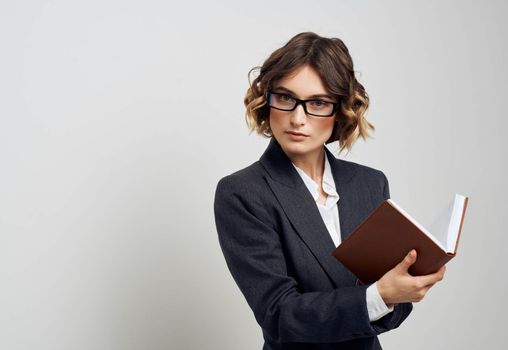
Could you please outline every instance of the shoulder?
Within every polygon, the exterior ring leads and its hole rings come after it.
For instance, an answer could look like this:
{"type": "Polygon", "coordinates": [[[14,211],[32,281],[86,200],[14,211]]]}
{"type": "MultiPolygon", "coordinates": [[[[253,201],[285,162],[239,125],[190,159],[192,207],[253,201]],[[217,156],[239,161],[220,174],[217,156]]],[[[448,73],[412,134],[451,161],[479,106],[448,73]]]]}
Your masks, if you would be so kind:
{"type": "Polygon", "coordinates": [[[234,172],[230,174],[224,176],[218,181],[217,186],[217,190],[222,189],[234,189],[243,192],[251,190],[259,186],[260,183],[264,182],[263,178],[264,176],[264,170],[259,161],[256,161],[250,165],[234,172]]]}
{"type": "Polygon", "coordinates": [[[346,172],[349,174],[347,182],[349,186],[354,186],[368,190],[372,194],[379,193],[385,199],[390,197],[388,180],[383,171],[375,168],[350,161],[348,161],[336,158],[332,160],[335,164],[334,169],[338,172],[346,172]]]}
{"type": "Polygon", "coordinates": [[[218,182],[215,190],[214,205],[215,214],[220,217],[221,213],[229,213],[226,215],[245,215],[249,213],[266,223],[270,221],[269,211],[268,208],[274,205],[275,201],[265,179],[266,174],[260,162],[257,161],[252,164],[223,177],[218,182]]]}
{"type": "Polygon", "coordinates": [[[248,207],[256,206],[263,207],[272,200],[272,195],[265,179],[266,173],[260,162],[256,161],[250,165],[225,176],[218,181],[215,192],[215,202],[221,204],[232,201],[239,202],[248,207]]]}
{"type": "Polygon", "coordinates": [[[339,165],[334,168],[339,169],[345,169],[352,174],[354,179],[355,178],[362,180],[373,181],[380,181],[384,182],[386,178],[384,172],[378,169],[368,166],[350,161],[348,161],[341,159],[336,158],[332,160],[339,165]]]}

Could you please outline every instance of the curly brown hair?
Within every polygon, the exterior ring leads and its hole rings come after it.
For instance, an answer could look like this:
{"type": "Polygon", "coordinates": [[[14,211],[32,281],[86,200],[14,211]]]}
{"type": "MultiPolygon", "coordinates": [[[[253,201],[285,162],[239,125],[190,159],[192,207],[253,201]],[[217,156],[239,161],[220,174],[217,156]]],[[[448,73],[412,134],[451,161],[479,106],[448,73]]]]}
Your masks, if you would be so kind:
{"type": "Polygon", "coordinates": [[[312,32],[304,32],[294,36],[282,47],[274,51],[262,65],[251,69],[248,74],[249,86],[244,101],[246,108],[246,119],[250,132],[254,131],[266,137],[273,137],[269,123],[270,108],[266,100],[267,93],[277,81],[289,74],[302,65],[308,65],[317,71],[330,93],[336,97],[340,104],[335,117],[334,127],[331,135],[326,144],[339,140],[340,152],[344,149],[350,150],[356,140],[360,137],[364,139],[369,136],[369,130],[374,130],[374,126],[364,117],[369,105],[369,98],[363,86],[357,81],[353,67],[353,62],[348,50],[343,41],[337,38],[328,38],[322,37],[312,32]],[[254,71],[259,71],[257,77],[251,82],[250,78],[254,71]]]}

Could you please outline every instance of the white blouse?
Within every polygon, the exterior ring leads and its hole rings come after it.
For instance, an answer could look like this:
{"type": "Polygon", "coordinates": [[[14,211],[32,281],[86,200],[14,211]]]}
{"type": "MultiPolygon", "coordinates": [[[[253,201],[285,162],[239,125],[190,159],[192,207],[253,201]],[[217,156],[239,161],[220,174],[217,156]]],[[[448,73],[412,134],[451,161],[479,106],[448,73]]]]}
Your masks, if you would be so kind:
{"type": "MultiPolygon", "coordinates": [[[[341,243],[341,236],[339,216],[337,205],[339,198],[331,171],[330,165],[326,154],[325,159],[324,171],[322,179],[322,183],[323,191],[328,195],[324,205],[317,202],[319,195],[318,188],[318,184],[302,170],[292,163],[316,202],[318,208],[321,216],[332,239],[336,247],[341,243]]],[[[387,314],[393,311],[393,306],[388,307],[379,294],[376,283],[374,283],[367,288],[366,293],[366,299],[369,318],[371,322],[378,320],[387,314]]]]}

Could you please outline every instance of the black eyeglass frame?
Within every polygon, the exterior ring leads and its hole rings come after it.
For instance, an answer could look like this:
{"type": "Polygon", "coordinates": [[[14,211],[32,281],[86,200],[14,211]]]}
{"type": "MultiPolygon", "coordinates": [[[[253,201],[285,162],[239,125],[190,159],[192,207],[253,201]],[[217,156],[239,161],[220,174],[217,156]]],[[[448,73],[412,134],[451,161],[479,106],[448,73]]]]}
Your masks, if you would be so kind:
{"type": "Polygon", "coordinates": [[[301,104],[306,114],[311,116],[328,118],[333,116],[336,114],[339,103],[337,102],[324,101],[319,99],[315,99],[304,100],[296,98],[292,96],[287,93],[280,93],[269,91],[267,93],[267,103],[270,108],[272,108],[283,111],[294,111],[297,107],[297,106],[301,104]],[[306,102],[319,101],[328,103],[332,104],[333,108],[329,115],[318,115],[308,112],[307,109],[306,102]],[[270,103],[270,99],[271,95],[284,95],[289,96],[296,101],[295,106],[291,109],[284,109],[272,106],[270,103]]]}

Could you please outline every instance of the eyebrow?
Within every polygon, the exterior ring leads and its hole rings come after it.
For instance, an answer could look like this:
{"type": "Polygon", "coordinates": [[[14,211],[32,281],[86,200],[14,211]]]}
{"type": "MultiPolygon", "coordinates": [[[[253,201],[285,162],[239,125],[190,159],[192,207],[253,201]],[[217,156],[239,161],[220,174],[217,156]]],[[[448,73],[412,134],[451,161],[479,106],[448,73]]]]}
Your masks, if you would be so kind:
{"type": "MultiPolygon", "coordinates": [[[[276,91],[273,92],[279,92],[279,90],[283,90],[281,91],[286,92],[292,94],[293,96],[297,96],[298,95],[289,89],[282,86],[278,86],[280,87],[275,87],[272,89],[276,91]]],[[[334,98],[332,95],[328,94],[317,94],[309,96],[310,99],[319,98],[324,98],[322,97],[328,98],[332,100],[334,100],[334,98]]]]}

